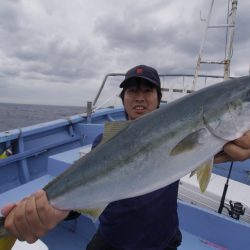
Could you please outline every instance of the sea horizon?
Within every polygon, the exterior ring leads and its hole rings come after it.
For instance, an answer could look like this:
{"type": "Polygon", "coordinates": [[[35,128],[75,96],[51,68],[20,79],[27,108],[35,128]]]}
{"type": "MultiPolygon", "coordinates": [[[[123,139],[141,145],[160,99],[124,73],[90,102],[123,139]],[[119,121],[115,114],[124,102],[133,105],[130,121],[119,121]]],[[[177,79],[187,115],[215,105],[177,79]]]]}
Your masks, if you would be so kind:
{"type": "Polygon", "coordinates": [[[0,102],[0,132],[1,132],[13,129],[25,127],[58,119],[67,117],[72,115],[85,113],[86,107],[74,106],[50,105],[40,104],[30,104],[10,103],[0,102]]]}

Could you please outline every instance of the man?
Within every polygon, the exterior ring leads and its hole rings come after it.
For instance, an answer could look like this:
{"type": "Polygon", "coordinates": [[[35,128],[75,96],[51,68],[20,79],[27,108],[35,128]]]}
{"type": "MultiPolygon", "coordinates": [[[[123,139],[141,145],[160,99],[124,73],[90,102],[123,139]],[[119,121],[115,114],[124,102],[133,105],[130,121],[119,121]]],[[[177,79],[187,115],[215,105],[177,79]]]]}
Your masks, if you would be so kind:
{"type": "MultiPolygon", "coordinates": [[[[176,249],[181,240],[181,236],[178,226],[177,203],[178,181],[168,186],[145,195],[111,203],[104,211],[100,217],[100,225],[98,231],[89,244],[87,250],[121,249],[130,250],[134,249],[138,250],[157,249],[161,250],[176,249]]],[[[61,211],[53,208],[48,202],[45,192],[41,190],[17,204],[11,204],[5,207],[2,212],[6,217],[5,226],[7,230],[21,240],[25,240],[32,243],[45,234],[62,220],[68,216],[69,211],[61,211]]],[[[133,120],[158,108],[161,100],[160,81],[157,71],[150,67],[144,65],[140,65],[129,70],[120,86],[122,89],[121,96],[126,113],[127,119],[133,120]]],[[[243,136],[233,142],[228,143],[224,148],[223,152],[215,157],[216,163],[232,160],[245,160],[250,158],[250,131],[243,136]]],[[[98,137],[93,146],[98,145],[98,137]]]]}
{"type": "MultiPolygon", "coordinates": [[[[178,226],[177,205],[178,181],[168,186],[146,195],[114,202],[107,207],[100,217],[100,224],[99,229],[87,248],[88,250],[107,249],[132,249],[136,250],[157,249],[175,249],[181,243],[181,235],[178,226]]],[[[161,98],[160,80],[156,70],[150,67],[144,65],[140,65],[133,68],[127,72],[125,79],[120,85],[123,89],[120,95],[126,112],[127,119],[132,120],[136,119],[141,116],[153,111],[159,107],[161,98]]],[[[94,146],[99,142],[94,141],[94,146]]]]}

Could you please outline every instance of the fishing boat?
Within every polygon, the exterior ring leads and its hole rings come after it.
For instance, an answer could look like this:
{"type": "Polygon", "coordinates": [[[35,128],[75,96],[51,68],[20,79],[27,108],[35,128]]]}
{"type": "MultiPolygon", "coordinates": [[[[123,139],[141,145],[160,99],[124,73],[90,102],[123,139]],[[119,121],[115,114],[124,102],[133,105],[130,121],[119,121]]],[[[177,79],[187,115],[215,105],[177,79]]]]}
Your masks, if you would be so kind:
{"type": "MultiPolygon", "coordinates": [[[[0,132],[0,149],[6,154],[0,161],[0,208],[8,203],[17,201],[43,187],[49,182],[72,165],[75,161],[89,152],[93,141],[103,131],[105,122],[125,120],[124,110],[122,106],[110,104],[110,99],[105,94],[105,89],[109,80],[118,77],[118,80],[112,80],[112,88],[115,84],[117,89],[112,92],[115,99],[119,90],[119,77],[124,77],[123,73],[112,73],[106,75],[100,87],[94,100],[86,105],[86,112],[66,118],[8,131],[0,132]],[[101,101],[102,93],[105,101],[101,101]]],[[[228,172],[230,168],[226,163],[215,166],[211,186],[209,185],[207,194],[198,197],[199,191],[194,181],[188,177],[184,177],[180,182],[180,188],[178,204],[178,211],[183,240],[180,250],[201,250],[205,249],[224,250],[244,250],[250,247],[250,230],[248,206],[250,206],[250,201],[244,200],[231,193],[229,198],[221,205],[220,199],[223,191],[223,185],[227,182],[228,172]],[[216,212],[222,206],[223,213],[216,212]],[[218,195],[218,185],[222,189],[218,195]],[[239,203],[244,204],[240,207],[239,203]]],[[[25,245],[25,249],[77,250],[84,249],[98,227],[98,221],[94,222],[88,217],[81,215],[80,217],[62,222],[39,241],[29,246],[25,245]]],[[[172,75],[168,74],[160,74],[163,83],[167,82],[166,78],[170,79],[167,84],[163,84],[163,91],[165,96],[171,97],[176,93],[182,95],[194,92],[194,84],[186,85],[184,79],[193,79],[195,75],[181,74],[172,75]],[[173,78],[179,79],[179,85],[175,86],[170,84],[173,78]]],[[[249,190],[250,161],[242,163],[235,163],[230,178],[230,182],[234,181],[233,189],[237,188],[238,193],[246,194],[249,190]]],[[[216,82],[221,81],[221,77],[212,75],[199,75],[197,70],[194,78],[204,79],[205,84],[209,81],[216,82]]],[[[13,249],[18,250],[26,243],[17,242],[13,249]]],[[[166,105],[167,99],[160,105],[166,105]]],[[[197,69],[201,66],[199,61],[197,69]]]]}
{"type": "MultiPolygon", "coordinates": [[[[98,134],[102,132],[104,123],[108,121],[124,120],[124,113],[123,108],[114,108],[110,107],[93,112],[72,116],[65,119],[61,119],[50,122],[4,132],[0,132],[0,145],[12,150],[12,155],[0,161],[0,188],[1,192],[0,197],[0,207],[9,202],[17,201],[42,187],[66,169],[81,156],[87,153],[91,148],[91,143],[98,134]]],[[[246,222],[233,219],[229,217],[187,202],[178,200],[178,211],[180,220],[180,224],[183,235],[183,243],[180,249],[245,249],[250,243],[249,235],[250,231],[250,224],[246,222]]],[[[62,222],[53,230],[47,235],[41,239],[48,249],[58,250],[70,249],[75,250],[84,248],[97,228],[98,223],[94,223],[88,218],[83,215],[76,219],[62,222]]]]}

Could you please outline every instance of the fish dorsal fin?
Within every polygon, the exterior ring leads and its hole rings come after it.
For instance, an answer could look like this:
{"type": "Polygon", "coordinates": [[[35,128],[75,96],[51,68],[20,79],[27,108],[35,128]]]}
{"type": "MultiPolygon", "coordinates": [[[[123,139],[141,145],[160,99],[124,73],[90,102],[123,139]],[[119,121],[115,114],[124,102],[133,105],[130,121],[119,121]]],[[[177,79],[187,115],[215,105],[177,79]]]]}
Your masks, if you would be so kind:
{"type": "Polygon", "coordinates": [[[187,151],[190,151],[195,148],[198,144],[202,143],[203,139],[201,138],[204,137],[206,135],[207,131],[205,128],[202,128],[188,135],[183,139],[171,150],[170,155],[174,156],[187,151]]]}
{"type": "Polygon", "coordinates": [[[210,159],[200,165],[197,169],[191,172],[190,177],[191,177],[196,174],[199,185],[201,192],[205,192],[206,189],[210,180],[211,176],[211,174],[213,166],[213,159],[210,159]]]}
{"type": "Polygon", "coordinates": [[[83,214],[91,219],[95,222],[99,217],[106,207],[106,205],[101,207],[89,209],[81,209],[76,211],[80,213],[83,214]]]}
{"type": "Polygon", "coordinates": [[[101,141],[100,145],[106,142],[116,135],[117,134],[124,129],[129,125],[131,121],[114,121],[116,122],[111,122],[105,123],[103,136],[101,141]]]}

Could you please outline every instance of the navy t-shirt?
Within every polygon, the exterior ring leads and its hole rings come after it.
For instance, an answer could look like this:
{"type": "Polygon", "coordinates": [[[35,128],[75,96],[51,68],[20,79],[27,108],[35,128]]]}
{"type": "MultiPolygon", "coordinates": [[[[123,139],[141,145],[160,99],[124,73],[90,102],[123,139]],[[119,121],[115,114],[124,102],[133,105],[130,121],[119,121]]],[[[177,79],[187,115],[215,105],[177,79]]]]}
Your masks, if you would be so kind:
{"type": "MultiPolygon", "coordinates": [[[[104,239],[113,246],[120,249],[133,250],[162,250],[166,248],[171,240],[177,232],[179,225],[177,211],[177,203],[178,187],[179,181],[176,182],[159,190],[140,196],[113,202],[108,205],[99,218],[100,222],[99,231],[104,239]]],[[[101,134],[94,140],[93,147],[97,146],[103,136],[101,134]]]]}

